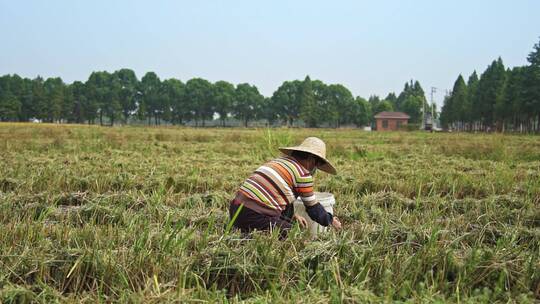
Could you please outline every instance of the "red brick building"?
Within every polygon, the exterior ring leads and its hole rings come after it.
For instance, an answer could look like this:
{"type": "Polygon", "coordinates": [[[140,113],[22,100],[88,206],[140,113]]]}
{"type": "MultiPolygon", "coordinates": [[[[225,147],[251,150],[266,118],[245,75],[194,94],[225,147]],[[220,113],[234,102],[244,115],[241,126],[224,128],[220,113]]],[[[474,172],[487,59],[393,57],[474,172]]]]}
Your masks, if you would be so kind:
{"type": "Polygon", "coordinates": [[[384,112],[380,112],[373,117],[376,119],[376,131],[395,130],[399,130],[403,126],[407,125],[408,121],[411,118],[406,113],[400,112],[384,112]]]}

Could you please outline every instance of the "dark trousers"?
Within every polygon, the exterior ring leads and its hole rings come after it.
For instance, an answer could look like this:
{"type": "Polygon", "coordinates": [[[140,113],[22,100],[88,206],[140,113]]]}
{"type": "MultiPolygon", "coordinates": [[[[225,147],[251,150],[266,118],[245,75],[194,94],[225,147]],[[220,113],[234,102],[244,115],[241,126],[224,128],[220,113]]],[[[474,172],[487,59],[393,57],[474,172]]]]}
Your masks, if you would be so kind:
{"type": "MultiPolygon", "coordinates": [[[[288,230],[291,230],[292,224],[293,208],[291,203],[283,212],[280,216],[268,216],[257,212],[244,206],[242,207],[233,225],[234,227],[238,228],[244,233],[253,231],[254,230],[267,230],[279,228],[281,238],[286,237],[288,230]]],[[[232,201],[229,210],[230,219],[232,220],[240,205],[232,201]]]]}

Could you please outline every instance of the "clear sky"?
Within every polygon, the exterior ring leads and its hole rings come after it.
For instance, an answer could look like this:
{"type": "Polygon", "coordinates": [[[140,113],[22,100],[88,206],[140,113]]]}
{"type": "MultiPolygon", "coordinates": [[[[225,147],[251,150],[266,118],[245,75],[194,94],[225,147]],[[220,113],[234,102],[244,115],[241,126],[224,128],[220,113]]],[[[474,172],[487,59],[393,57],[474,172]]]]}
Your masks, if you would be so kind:
{"type": "Polygon", "coordinates": [[[524,65],[528,54],[540,36],[540,0],[476,1],[319,1],[311,0],[235,1],[77,1],[30,1],[0,0],[0,74],[18,74],[24,77],[59,76],[69,83],[76,80],[85,81],[93,70],[113,71],[125,67],[133,69],[140,79],[148,70],[156,72],[161,79],[174,77],[185,81],[194,77],[202,77],[211,81],[226,80],[235,83],[248,82],[256,85],[264,95],[269,96],[284,80],[303,79],[307,73],[311,78],[345,85],[356,95],[367,97],[373,93],[383,97],[390,91],[400,92],[405,82],[412,78],[419,80],[427,94],[431,85],[439,89],[436,99],[440,105],[445,89],[450,89],[460,72],[466,77],[474,70],[482,72],[493,59],[501,56],[506,66],[524,65]]]}

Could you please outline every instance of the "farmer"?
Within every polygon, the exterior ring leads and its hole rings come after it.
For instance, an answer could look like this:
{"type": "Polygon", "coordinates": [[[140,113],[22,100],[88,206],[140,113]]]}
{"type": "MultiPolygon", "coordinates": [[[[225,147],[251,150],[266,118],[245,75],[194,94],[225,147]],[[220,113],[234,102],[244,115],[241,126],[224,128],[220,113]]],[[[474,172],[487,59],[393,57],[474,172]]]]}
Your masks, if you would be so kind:
{"type": "Polygon", "coordinates": [[[234,219],[233,225],[243,232],[248,232],[254,230],[266,230],[280,228],[283,238],[291,227],[292,220],[297,220],[302,227],[308,226],[305,218],[293,214],[293,203],[297,197],[300,197],[311,219],[323,226],[332,226],[337,229],[341,228],[341,224],[337,217],[326,211],[316,199],[313,189],[313,175],[317,168],[331,174],[336,174],[336,170],[326,158],[326,145],[321,139],[314,137],[307,137],[300,146],[279,148],[286,155],[268,162],[257,169],[250,177],[245,180],[231,202],[229,211],[231,219],[234,219]]]}

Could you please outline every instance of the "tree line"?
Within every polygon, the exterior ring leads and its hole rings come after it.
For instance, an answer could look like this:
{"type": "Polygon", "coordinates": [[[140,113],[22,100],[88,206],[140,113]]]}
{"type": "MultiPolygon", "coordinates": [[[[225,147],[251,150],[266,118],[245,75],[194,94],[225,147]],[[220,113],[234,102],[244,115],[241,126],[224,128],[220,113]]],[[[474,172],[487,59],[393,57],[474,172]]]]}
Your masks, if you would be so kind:
{"type": "Polygon", "coordinates": [[[205,126],[209,120],[219,119],[221,125],[225,126],[233,118],[242,122],[245,127],[254,120],[263,120],[270,125],[279,125],[317,127],[338,127],[346,125],[364,126],[371,124],[373,114],[383,111],[401,110],[412,116],[412,123],[420,120],[421,107],[425,100],[424,92],[418,81],[410,81],[405,84],[403,92],[398,95],[391,93],[383,100],[374,95],[367,100],[359,96],[354,97],[350,90],[340,84],[326,84],[319,80],[311,80],[309,76],[302,80],[284,81],[270,97],[264,97],[258,90],[256,86],[245,83],[234,85],[226,81],[218,81],[213,83],[201,78],[194,78],[184,82],[174,78],[162,80],[153,72],[148,72],[139,80],[131,69],[122,69],[112,73],[101,71],[92,73],[86,82],[76,81],[67,85],[59,76],[45,79],[39,76],[34,79],[22,78],[16,74],[0,76],[0,121],[27,121],[36,119],[43,122],[105,124],[126,124],[132,122],[144,122],[157,125],[164,123],[179,125],[189,123],[196,126],[205,126]]]}
{"type": "Polygon", "coordinates": [[[460,131],[540,132],[540,42],[534,45],[533,50],[527,57],[528,65],[509,68],[505,68],[501,58],[495,59],[479,77],[475,70],[469,77],[467,81],[460,74],[455,82],[452,90],[445,98],[440,117],[442,125],[448,128],[460,131]]]}
{"type": "MultiPolygon", "coordinates": [[[[263,97],[256,86],[246,83],[235,85],[226,81],[210,82],[201,78],[194,78],[184,82],[174,78],[162,80],[153,72],[148,72],[139,80],[131,69],[122,69],[111,73],[104,71],[91,73],[86,82],[76,81],[68,85],[59,77],[28,79],[15,74],[0,76],[0,121],[28,121],[34,119],[46,122],[104,124],[124,124],[143,121],[149,124],[159,125],[163,123],[178,125],[190,123],[196,126],[204,126],[218,117],[221,125],[225,127],[232,117],[247,127],[250,122],[263,120],[272,125],[319,127],[323,126],[336,127],[347,125],[365,126],[372,123],[374,114],[384,111],[402,111],[411,116],[410,123],[415,124],[421,122],[423,109],[429,108],[422,87],[418,81],[406,82],[401,94],[389,93],[383,100],[374,94],[367,99],[354,95],[342,84],[326,84],[319,80],[311,80],[309,76],[302,80],[284,81],[270,97],[263,97]]],[[[466,82],[460,74],[452,90],[445,98],[440,117],[443,127],[466,131],[517,131],[521,132],[540,131],[540,43],[537,43],[527,58],[529,65],[506,69],[501,59],[494,60],[480,76],[474,71],[466,82]]]]}

